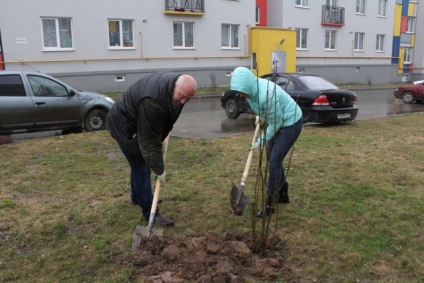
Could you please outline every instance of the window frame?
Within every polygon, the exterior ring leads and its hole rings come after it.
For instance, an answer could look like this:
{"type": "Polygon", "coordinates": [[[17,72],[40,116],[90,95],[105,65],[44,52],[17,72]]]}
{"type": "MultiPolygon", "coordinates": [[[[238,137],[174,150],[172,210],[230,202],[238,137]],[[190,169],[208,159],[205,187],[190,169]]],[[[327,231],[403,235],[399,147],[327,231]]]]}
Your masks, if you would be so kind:
{"type": "Polygon", "coordinates": [[[224,49],[240,49],[239,39],[239,35],[240,25],[236,24],[221,24],[221,48],[224,49]],[[228,39],[228,45],[223,45],[224,39],[224,27],[227,26],[228,26],[227,32],[228,31],[227,35],[228,39]],[[236,38],[234,38],[234,31],[238,31],[236,33],[236,38]],[[234,44],[236,41],[236,46],[233,46],[233,42],[234,44]]]}
{"type": "Polygon", "coordinates": [[[406,33],[415,33],[416,29],[416,17],[407,17],[407,22],[406,33]]]}
{"type": "Polygon", "coordinates": [[[385,34],[377,34],[376,37],[376,52],[383,52],[385,51],[384,47],[385,43],[385,34]]]}
{"type": "Polygon", "coordinates": [[[41,17],[41,21],[42,43],[42,51],[67,51],[74,50],[73,36],[72,17],[41,17]],[[46,29],[49,27],[44,25],[46,24],[44,22],[54,20],[54,29],[55,29],[54,33],[56,44],[56,46],[46,46],[46,29]],[[60,26],[61,20],[69,20],[69,29],[67,30],[60,26]],[[68,44],[64,42],[68,39],[70,39],[70,47],[62,46],[68,44]],[[64,32],[67,32],[70,37],[64,38],[63,37],[64,32]]]}
{"type": "Polygon", "coordinates": [[[108,28],[108,48],[112,50],[119,49],[135,49],[134,40],[134,20],[132,19],[109,19],[107,20],[108,28]],[[111,42],[111,37],[114,32],[111,31],[111,22],[118,22],[119,24],[119,31],[114,33],[119,33],[119,45],[111,45],[112,41],[111,42]],[[131,45],[127,46],[125,46],[124,34],[125,34],[130,32],[131,36],[130,37],[131,45]],[[129,31],[125,31],[124,28],[124,22],[129,22],[130,24],[131,30],[129,31]]]}
{"type": "Polygon", "coordinates": [[[354,51],[358,52],[362,52],[364,51],[365,39],[365,33],[361,32],[355,32],[354,35],[354,51]]]}
{"type": "Polygon", "coordinates": [[[326,30],[325,33],[325,44],[324,49],[328,51],[335,51],[336,49],[336,45],[337,31],[335,30],[326,30]]]}
{"type": "Polygon", "coordinates": [[[306,28],[295,28],[296,34],[296,50],[307,50],[308,48],[308,38],[309,30],[306,28]],[[303,43],[304,41],[304,45],[303,43]]]}
{"type": "Polygon", "coordinates": [[[295,5],[296,7],[309,8],[309,0],[295,0],[295,5]]]}
{"type": "Polygon", "coordinates": [[[356,2],[355,13],[361,15],[365,15],[366,13],[366,0],[356,0],[356,2]]]}
{"type": "Polygon", "coordinates": [[[413,61],[413,48],[411,47],[405,47],[404,50],[404,58],[403,63],[407,64],[411,64],[413,61]]]}
{"type": "Polygon", "coordinates": [[[195,40],[194,36],[195,30],[195,22],[183,21],[175,21],[171,24],[173,24],[173,49],[195,49],[195,40]],[[181,39],[182,45],[176,45],[175,36],[177,35],[175,31],[175,25],[181,25],[181,39]],[[187,38],[186,31],[186,25],[187,25],[189,24],[191,25],[192,37],[192,46],[187,45],[187,42],[191,39],[187,38]]]}
{"type": "Polygon", "coordinates": [[[379,0],[378,5],[378,16],[381,17],[387,17],[388,0],[379,0]]]}

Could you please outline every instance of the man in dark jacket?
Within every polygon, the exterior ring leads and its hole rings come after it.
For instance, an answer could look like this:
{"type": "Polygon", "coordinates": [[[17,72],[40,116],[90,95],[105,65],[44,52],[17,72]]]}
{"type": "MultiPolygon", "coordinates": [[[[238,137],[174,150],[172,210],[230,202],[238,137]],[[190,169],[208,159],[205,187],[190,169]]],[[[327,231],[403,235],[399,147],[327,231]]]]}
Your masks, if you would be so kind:
{"type": "MultiPolygon", "coordinates": [[[[180,114],[185,103],[194,96],[197,86],[196,80],[192,76],[185,74],[177,74],[170,72],[159,72],[145,77],[136,82],[126,90],[122,97],[115,104],[107,116],[107,126],[113,138],[117,141],[131,168],[130,178],[131,182],[131,202],[140,205],[144,219],[148,221],[153,199],[151,180],[151,172],[152,170],[163,183],[166,174],[162,155],[162,143],[172,129],[180,114]]],[[[155,216],[155,224],[165,226],[173,226],[174,222],[162,216],[158,207],[155,216]]]]}

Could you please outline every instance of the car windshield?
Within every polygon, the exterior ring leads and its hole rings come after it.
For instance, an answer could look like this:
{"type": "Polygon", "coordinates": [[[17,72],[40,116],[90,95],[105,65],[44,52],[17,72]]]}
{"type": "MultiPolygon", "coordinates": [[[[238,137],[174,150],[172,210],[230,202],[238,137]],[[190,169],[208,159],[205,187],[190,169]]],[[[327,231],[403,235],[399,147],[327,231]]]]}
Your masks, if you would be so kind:
{"type": "Polygon", "coordinates": [[[315,90],[334,89],[338,89],[338,87],[332,83],[325,79],[320,77],[314,76],[300,76],[299,79],[300,80],[306,85],[308,89],[315,90]]]}

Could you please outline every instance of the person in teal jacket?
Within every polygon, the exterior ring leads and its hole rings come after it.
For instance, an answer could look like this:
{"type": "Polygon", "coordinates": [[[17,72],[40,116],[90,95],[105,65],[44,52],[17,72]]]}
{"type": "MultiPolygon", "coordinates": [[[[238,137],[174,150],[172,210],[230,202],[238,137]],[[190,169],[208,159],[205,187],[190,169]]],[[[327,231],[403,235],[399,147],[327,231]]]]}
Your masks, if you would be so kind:
{"type": "Polygon", "coordinates": [[[288,190],[288,184],[285,175],[283,165],[283,160],[301,133],[303,124],[302,113],[300,108],[290,95],[286,93],[283,89],[271,81],[261,78],[257,78],[248,68],[242,67],[237,67],[232,73],[230,85],[230,89],[238,92],[240,96],[245,98],[254,112],[260,120],[267,123],[266,129],[260,136],[250,150],[256,150],[260,147],[266,146],[267,150],[269,173],[267,191],[267,200],[265,208],[257,213],[256,217],[262,217],[265,212],[269,216],[274,211],[273,206],[277,199],[279,203],[289,203],[288,190]]]}

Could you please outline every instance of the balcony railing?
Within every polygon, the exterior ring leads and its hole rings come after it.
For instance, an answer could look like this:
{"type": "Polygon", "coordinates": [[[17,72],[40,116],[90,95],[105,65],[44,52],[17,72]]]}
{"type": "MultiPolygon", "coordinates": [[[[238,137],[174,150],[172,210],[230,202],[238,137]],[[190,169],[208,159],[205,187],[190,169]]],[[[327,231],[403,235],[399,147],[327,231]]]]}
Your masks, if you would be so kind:
{"type": "Polygon", "coordinates": [[[336,26],[344,26],[345,24],[345,8],[343,7],[333,6],[327,5],[323,5],[322,8],[322,20],[321,24],[323,25],[336,26]]]}
{"type": "Polygon", "coordinates": [[[204,5],[204,0],[165,0],[165,11],[168,12],[176,12],[195,13],[203,13],[205,12],[204,5]]]}

